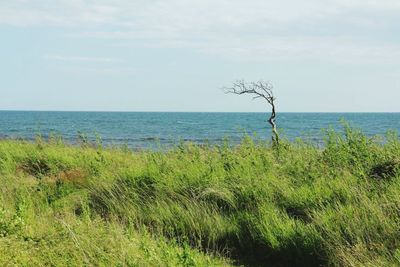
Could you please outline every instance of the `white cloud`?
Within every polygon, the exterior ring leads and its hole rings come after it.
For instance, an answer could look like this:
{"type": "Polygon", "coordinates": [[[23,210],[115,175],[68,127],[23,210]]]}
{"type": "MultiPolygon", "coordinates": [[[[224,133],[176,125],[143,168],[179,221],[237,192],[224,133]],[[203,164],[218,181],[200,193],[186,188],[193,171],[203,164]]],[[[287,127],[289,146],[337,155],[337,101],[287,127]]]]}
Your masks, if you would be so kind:
{"type": "Polygon", "coordinates": [[[0,24],[6,24],[20,26],[42,25],[59,26],[69,27],[103,25],[116,22],[115,20],[118,20],[118,9],[110,5],[101,4],[101,1],[95,2],[91,1],[69,0],[34,0],[30,1],[24,0],[15,0],[11,1],[3,0],[0,3],[0,24]]]}
{"type": "MultiPolygon", "coordinates": [[[[71,36],[79,37],[118,39],[130,43],[132,39],[146,46],[177,47],[184,47],[227,57],[231,59],[262,60],[320,59],[347,63],[384,62],[400,62],[400,44],[382,36],[381,31],[392,31],[398,28],[397,15],[400,11],[400,0],[309,0],[305,1],[293,0],[167,0],[116,0],[112,1],[102,0],[0,0],[0,24],[23,26],[46,25],[64,27],[69,30],[71,36]]],[[[57,60],[71,60],[59,58],[57,60]]]]}
{"type": "Polygon", "coordinates": [[[111,1],[103,0],[13,0],[0,0],[0,22],[4,24],[29,25],[51,24],[65,26],[89,26],[109,24],[120,25],[143,26],[153,28],[184,28],[225,27],[239,27],[261,22],[291,22],[305,19],[309,20],[318,19],[337,14],[344,14],[350,11],[354,11],[353,15],[357,16],[359,12],[368,11],[373,13],[388,12],[396,12],[400,10],[400,1],[396,0],[329,0],[325,1],[315,0],[300,1],[296,0],[252,0],[248,1],[236,0],[118,0],[111,1]]]}
{"type": "Polygon", "coordinates": [[[108,63],[123,62],[123,60],[114,58],[110,58],[92,57],[72,56],[54,55],[53,55],[46,55],[45,58],[48,59],[58,61],[80,62],[84,62],[103,63],[108,63]]]}
{"type": "Polygon", "coordinates": [[[77,73],[87,73],[105,75],[121,75],[130,74],[128,75],[136,74],[140,71],[139,70],[135,68],[125,67],[114,67],[116,66],[108,67],[98,67],[100,66],[93,67],[73,66],[69,67],[62,67],[61,70],[66,72],[77,73]]]}
{"type": "Polygon", "coordinates": [[[400,2],[397,0],[335,0],[334,2],[343,8],[354,8],[367,10],[374,11],[396,11],[400,10],[400,2]]]}

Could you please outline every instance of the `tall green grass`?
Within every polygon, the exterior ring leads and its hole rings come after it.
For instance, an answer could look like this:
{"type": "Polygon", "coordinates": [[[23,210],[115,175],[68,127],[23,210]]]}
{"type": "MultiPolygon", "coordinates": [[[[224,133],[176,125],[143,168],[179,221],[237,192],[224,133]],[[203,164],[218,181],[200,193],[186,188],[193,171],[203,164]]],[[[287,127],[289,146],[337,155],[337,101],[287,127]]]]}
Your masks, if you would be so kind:
{"type": "Polygon", "coordinates": [[[227,144],[203,146],[192,144],[182,144],[166,151],[151,151],[133,152],[126,149],[91,147],[84,141],[80,147],[67,146],[58,139],[29,143],[21,141],[0,141],[0,266],[7,266],[216,266],[240,265],[249,266],[400,266],[400,142],[396,133],[390,133],[384,138],[368,138],[359,131],[346,126],[343,134],[328,131],[324,148],[301,142],[282,142],[279,147],[272,147],[269,143],[257,142],[247,137],[237,147],[227,144]]]}

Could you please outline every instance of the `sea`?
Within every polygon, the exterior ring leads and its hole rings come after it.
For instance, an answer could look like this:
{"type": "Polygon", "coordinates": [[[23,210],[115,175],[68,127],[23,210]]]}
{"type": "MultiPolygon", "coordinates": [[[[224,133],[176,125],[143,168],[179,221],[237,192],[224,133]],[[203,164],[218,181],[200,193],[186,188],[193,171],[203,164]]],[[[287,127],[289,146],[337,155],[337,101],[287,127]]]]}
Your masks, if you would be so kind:
{"type": "MultiPolygon", "coordinates": [[[[134,149],[163,148],[179,145],[183,142],[192,142],[202,144],[222,144],[226,141],[232,144],[239,143],[247,135],[259,141],[271,139],[271,129],[267,121],[269,113],[230,113],[186,112],[67,112],[45,111],[0,111],[0,139],[13,139],[34,140],[39,136],[44,139],[54,136],[61,137],[66,143],[77,144],[84,139],[90,142],[97,142],[107,146],[122,146],[134,149]]],[[[277,125],[282,136],[291,141],[301,139],[307,142],[322,144],[327,130],[333,129],[342,133],[345,123],[364,132],[368,136],[384,135],[391,131],[400,132],[400,113],[277,113],[277,125]]]]}

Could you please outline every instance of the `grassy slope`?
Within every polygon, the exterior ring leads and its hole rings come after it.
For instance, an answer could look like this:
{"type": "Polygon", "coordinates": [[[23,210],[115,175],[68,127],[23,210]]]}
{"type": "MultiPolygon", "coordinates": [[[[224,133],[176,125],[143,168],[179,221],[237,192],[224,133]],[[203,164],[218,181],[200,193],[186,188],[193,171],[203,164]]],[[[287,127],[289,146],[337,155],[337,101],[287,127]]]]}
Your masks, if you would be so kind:
{"type": "Polygon", "coordinates": [[[132,152],[122,150],[67,146],[55,141],[31,143],[8,141],[0,141],[0,266],[41,266],[45,265],[64,266],[84,265],[91,266],[225,266],[236,264],[251,266],[311,266],[326,265],[349,266],[389,266],[400,265],[400,142],[394,134],[382,145],[353,130],[347,129],[345,138],[333,133],[327,136],[326,148],[322,150],[302,143],[286,144],[274,149],[264,144],[255,144],[248,138],[238,147],[220,146],[204,147],[185,145],[166,152],[132,152]]]}

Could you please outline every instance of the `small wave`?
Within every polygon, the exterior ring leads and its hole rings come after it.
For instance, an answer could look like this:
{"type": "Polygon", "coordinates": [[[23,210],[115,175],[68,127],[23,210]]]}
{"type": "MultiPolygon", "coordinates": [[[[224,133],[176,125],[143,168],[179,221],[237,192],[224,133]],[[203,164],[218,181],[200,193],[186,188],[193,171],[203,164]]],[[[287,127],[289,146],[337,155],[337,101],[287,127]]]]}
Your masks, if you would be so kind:
{"type": "Polygon", "coordinates": [[[155,137],[142,137],[144,138],[140,138],[137,140],[144,141],[162,141],[166,140],[165,138],[155,137]]]}
{"type": "Polygon", "coordinates": [[[127,142],[138,142],[149,141],[164,141],[168,139],[160,137],[156,137],[150,136],[152,137],[139,137],[135,138],[127,137],[116,137],[118,138],[108,137],[102,138],[102,141],[107,142],[122,142],[120,143],[127,142]]]}
{"type": "Polygon", "coordinates": [[[199,123],[194,122],[190,122],[180,121],[179,120],[175,123],[179,124],[194,125],[198,125],[199,123]]]}

